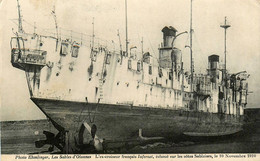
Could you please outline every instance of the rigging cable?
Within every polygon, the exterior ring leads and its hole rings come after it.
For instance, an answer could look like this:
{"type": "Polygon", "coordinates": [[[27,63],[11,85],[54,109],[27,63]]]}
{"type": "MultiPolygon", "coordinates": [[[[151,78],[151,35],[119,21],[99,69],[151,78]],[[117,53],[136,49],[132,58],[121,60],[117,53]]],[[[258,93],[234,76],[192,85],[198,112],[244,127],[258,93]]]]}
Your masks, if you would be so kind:
{"type": "MultiPolygon", "coordinates": [[[[199,52],[203,55],[205,55],[205,53],[202,49],[196,35],[194,31],[193,33],[195,34],[193,34],[195,39],[196,45],[197,43],[198,50],[194,50],[197,51],[198,54],[199,52]]],[[[202,64],[204,66],[206,66],[207,69],[207,65],[206,61],[203,61],[199,63],[202,64]]],[[[199,71],[200,69],[201,71],[202,67],[199,67],[199,71]]],[[[204,69],[205,69],[204,67],[203,70],[204,69]]],[[[201,73],[200,71],[199,73],[201,73]]]]}

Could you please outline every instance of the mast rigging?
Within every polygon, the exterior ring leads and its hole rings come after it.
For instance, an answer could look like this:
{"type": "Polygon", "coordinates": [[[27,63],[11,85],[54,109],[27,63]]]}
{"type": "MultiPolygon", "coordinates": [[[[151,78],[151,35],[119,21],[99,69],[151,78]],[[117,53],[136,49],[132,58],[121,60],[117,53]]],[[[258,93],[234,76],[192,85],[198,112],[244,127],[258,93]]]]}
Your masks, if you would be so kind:
{"type": "Polygon", "coordinates": [[[56,14],[55,10],[55,6],[54,4],[52,14],[55,22],[56,34],[56,50],[57,52],[58,44],[59,35],[58,30],[58,26],[56,14]]]}
{"type": "Polygon", "coordinates": [[[191,78],[191,93],[193,90],[193,71],[194,73],[193,64],[193,57],[192,42],[192,31],[193,33],[192,24],[192,0],[191,0],[191,4],[190,9],[191,10],[190,13],[190,53],[191,57],[190,62],[191,78]]]}
{"type": "Polygon", "coordinates": [[[93,16],[93,21],[92,22],[93,28],[92,41],[92,51],[94,48],[94,40],[95,36],[94,31],[94,18],[93,16]]]}
{"type": "Polygon", "coordinates": [[[125,16],[126,30],[126,54],[128,57],[128,34],[127,21],[127,0],[125,0],[125,16]]]}
{"type": "Polygon", "coordinates": [[[18,14],[18,32],[20,33],[24,33],[24,31],[22,25],[22,17],[21,13],[20,8],[19,0],[17,0],[18,14]]]}
{"type": "Polygon", "coordinates": [[[142,43],[142,48],[141,53],[142,51],[142,57],[144,53],[143,49],[143,45],[144,41],[143,43],[143,38],[142,36],[141,45],[142,43]]]}
{"type": "Polygon", "coordinates": [[[119,39],[120,48],[120,52],[122,52],[122,46],[120,37],[119,28],[118,31],[117,29],[118,33],[117,35],[119,39]]]}
{"type": "Polygon", "coordinates": [[[227,17],[225,17],[224,24],[224,25],[219,26],[224,29],[224,69],[223,73],[224,71],[223,75],[223,79],[226,80],[226,72],[227,74],[226,69],[226,52],[227,54],[226,47],[226,33],[227,35],[226,30],[230,27],[232,26],[230,25],[228,25],[227,22],[227,17]]]}
{"type": "Polygon", "coordinates": [[[123,54],[121,41],[120,37],[119,28],[118,31],[117,29],[118,33],[117,35],[119,39],[120,49],[120,55],[121,57],[120,62],[120,66],[122,64],[123,54]]]}

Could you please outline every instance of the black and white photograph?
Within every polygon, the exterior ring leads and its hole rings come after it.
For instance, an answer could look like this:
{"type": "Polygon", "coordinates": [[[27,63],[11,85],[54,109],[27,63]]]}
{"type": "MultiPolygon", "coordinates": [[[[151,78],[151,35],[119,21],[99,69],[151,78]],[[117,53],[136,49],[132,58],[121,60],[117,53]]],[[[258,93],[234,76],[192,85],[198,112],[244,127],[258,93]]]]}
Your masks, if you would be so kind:
{"type": "Polygon", "coordinates": [[[212,159],[212,154],[225,154],[225,157],[249,159],[257,159],[260,148],[260,7],[260,0],[75,0],[0,0],[0,55],[1,113],[0,117],[1,133],[1,155],[17,155],[13,159],[22,159],[19,155],[28,155],[32,157],[26,159],[42,159],[40,155],[65,155],[86,154],[98,156],[119,156],[123,159],[132,154],[140,159],[170,159],[167,154],[191,154],[190,157],[212,159]]]}

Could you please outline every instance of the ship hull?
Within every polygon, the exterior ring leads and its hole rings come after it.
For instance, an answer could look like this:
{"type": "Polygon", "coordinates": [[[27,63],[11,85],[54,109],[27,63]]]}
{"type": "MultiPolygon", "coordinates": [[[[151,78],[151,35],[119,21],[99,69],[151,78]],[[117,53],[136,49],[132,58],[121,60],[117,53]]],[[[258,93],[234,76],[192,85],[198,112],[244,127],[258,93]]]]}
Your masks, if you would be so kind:
{"type": "MultiPolygon", "coordinates": [[[[218,135],[235,133],[242,130],[243,121],[241,116],[228,115],[194,111],[188,111],[168,109],[143,107],[139,107],[128,105],[114,105],[98,103],[77,102],[57,100],[37,98],[31,98],[34,103],[44,112],[46,116],[52,120],[67,131],[69,131],[74,140],[79,140],[81,136],[79,135],[83,124],[90,126],[88,127],[96,126],[96,136],[111,143],[116,142],[121,142],[139,137],[138,136],[139,129],[142,129],[142,136],[147,137],[162,137],[168,139],[174,139],[185,133],[191,133],[214,134],[218,135]]],[[[92,132],[87,130],[89,134],[92,132]]],[[[81,138],[82,140],[87,138],[81,138]]]]}

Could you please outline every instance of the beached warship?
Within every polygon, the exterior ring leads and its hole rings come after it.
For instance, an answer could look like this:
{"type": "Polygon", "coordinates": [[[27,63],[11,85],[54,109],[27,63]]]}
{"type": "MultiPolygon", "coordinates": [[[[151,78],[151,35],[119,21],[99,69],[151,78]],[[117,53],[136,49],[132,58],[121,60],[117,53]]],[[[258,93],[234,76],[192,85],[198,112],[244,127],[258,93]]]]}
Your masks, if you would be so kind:
{"type": "MultiPolygon", "coordinates": [[[[94,43],[94,33],[90,43],[84,36],[79,39],[62,35],[57,32],[55,36],[48,36],[35,33],[28,33],[23,30],[19,1],[18,4],[19,23],[18,30],[11,39],[11,62],[13,66],[25,72],[31,99],[52,123],[59,132],[55,135],[49,132],[44,132],[48,140],[36,142],[36,147],[42,147],[45,143],[57,147],[65,153],[74,153],[87,144],[92,144],[98,150],[103,150],[120,145],[125,145],[132,141],[144,141],[160,139],[174,139],[183,134],[191,136],[219,136],[233,134],[242,130],[243,120],[243,111],[247,103],[248,84],[247,79],[249,75],[245,72],[233,73],[228,73],[225,65],[221,69],[218,55],[209,55],[207,74],[195,74],[192,59],[190,72],[184,72],[181,51],[173,46],[176,37],[187,32],[178,33],[174,27],[167,27],[162,28],[163,40],[158,52],[159,60],[155,59],[149,52],[143,52],[139,54],[129,51],[126,42],[126,50],[116,50],[100,43],[94,43]]],[[[226,30],[230,26],[225,23],[222,27],[226,30]]],[[[190,49],[192,57],[192,37],[190,49]]]]}

